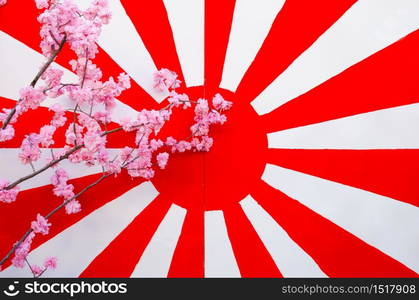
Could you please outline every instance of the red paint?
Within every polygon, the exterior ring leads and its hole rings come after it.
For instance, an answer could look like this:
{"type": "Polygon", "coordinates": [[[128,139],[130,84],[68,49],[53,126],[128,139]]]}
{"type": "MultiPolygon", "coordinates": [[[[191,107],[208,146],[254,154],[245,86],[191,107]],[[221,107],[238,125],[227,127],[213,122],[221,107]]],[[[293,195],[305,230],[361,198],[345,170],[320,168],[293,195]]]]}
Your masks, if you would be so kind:
{"type": "Polygon", "coordinates": [[[281,106],[271,113],[262,116],[263,125],[267,132],[271,132],[316,123],[366,112],[419,102],[419,87],[417,79],[417,71],[419,67],[419,57],[416,52],[419,47],[419,29],[406,37],[353,66],[310,91],[281,106]]]}
{"type": "Polygon", "coordinates": [[[419,186],[417,183],[417,175],[419,172],[419,150],[415,149],[383,150],[328,150],[270,149],[267,162],[287,168],[369,191],[414,205],[419,207],[419,186]]]}
{"type": "MultiPolygon", "coordinates": [[[[0,210],[3,216],[0,220],[0,227],[8,229],[0,231],[0,238],[2,242],[0,245],[0,256],[4,256],[12,246],[24,233],[29,227],[31,221],[35,219],[37,213],[45,215],[62,202],[62,198],[55,197],[52,193],[52,185],[47,185],[41,187],[23,191],[19,194],[17,200],[10,204],[0,203],[0,210]],[[19,222],[16,222],[16,216],[19,216],[19,222]]],[[[104,181],[78,198],[83,208],[81,212],[73,215],[67,215],[64,210],[60,210],[50,218],[52,224],[50,232],[47,236],[37,235],[33,243],[33,249],[52,238],[90,213],[118,197],[130,189],[140,184],[144,180],[138,179],[133,180],[126,174],[122,174],[117,178],[108,178],[104,181]],[[107,186],[112,188],[102,188],[107,186]]],[[[101,176],[97,174],[68,181],[74,185],[77,192],[96,180],[101,176]]]]}

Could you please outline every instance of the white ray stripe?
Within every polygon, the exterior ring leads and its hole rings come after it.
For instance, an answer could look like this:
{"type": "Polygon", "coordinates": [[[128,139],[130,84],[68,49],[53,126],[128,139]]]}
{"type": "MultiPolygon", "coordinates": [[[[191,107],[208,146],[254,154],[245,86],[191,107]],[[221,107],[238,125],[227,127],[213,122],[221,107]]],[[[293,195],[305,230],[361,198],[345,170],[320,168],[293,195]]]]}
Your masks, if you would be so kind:
{"type": "MultiPolygon", "coordinates": [[[[34,264],[41,264],[46,257],[53,255],[58,258],[58,266],[56,270],[46,272],[42,277],[76,277],[80,275],[97,255],[101,253],[118,234],[128,226],[133,219],[158,195],[157,191],[150,182],[145,182],[93,212],[61,233],[32,251],[29,255],[29,261],[34,264]]],[[[0,273],[0,277],[28,277],[31,273],[27,268],[23,269],[17,269],[13,267],[12,266],[0,273]]]]}
{"type": "Polygon", "coordinates": [[[280,167],[268,164],[262,177],[268,184],[300,202],[319,214],[373,246],[402,263],[416,272],[419,272],[419,215],[419,208],[412,205],[366,191],[280,167]]]}
{"type": "Polygon", "coordinates": [[[205,214],[205,269],[205,277],[241,277],[240,273],[228,234],[223,213],[222,211],[206,211],[205,214]]]}
{"type": "Polygon", "coordinates": [[[186,216],[186,210],[174,204],[172,204],[169,210],[159,226],[145,250],[134,270],[130,277],[167,277],[170,267],[172,259],[182,228],[185,216],[186,216]]]}
{"type": "Polygon", "coordinates": [[[236,1],[232,25],[223,71],[220,87],[230,90],[234,92],[237,88],[245,73],[257,54],[265,39],[274,21],[276,16],[283,7],[285,0],[267,0],[261,1],[247,0],[236,1]]]}
{"type": "MultiPolygon", "coordinates": [[[[7,76],[2,76],[0,83],[0,96],[11,99],[15,101],[19,99],[19,90],[23,87],[28,86],[39,69],[42,64],[45,63],[46,58],[29,47],[0,30],[0,68],[3,74],[7,74],[7,76]]],[[[137,111],[116,99],[116,106],[113,112],[112,121],[118,121],[123,117],[127,116],[134,117],[137,115],[137,111]]],[[[64,95],[55,99],[47,99],[42,102],[41,106],[48,107],[57,102],[61,103],[65,109],[70,109],[74,108],[74,102],[64,95]]],[[[64,71],[63,82],[70,83],[77,82],[77,76],[72,72],[56,63],[51,65],[64,71]]],[[[86,107],[87,111],[90,107],[86,107]]]]}
{"type": "Polygon", "coordinates": [[[317,86],[348,68],[419,28],[419,1],[413,0],[396,1],[392,0],[366,0],[356,2],[349,10],[304,53],[298,58],[270,85],[251,103],[259,114],[266,114],[285,103],[317,86]]]}
{"type": "Polygon", "coordinates": [[[189,87],[194,86],[199,86],[204,84],[204,0],[179,0],[175,1],[171,0],[163,0],[167,11],[173,34],[175,44],[185,80],[185,84],[189,87]]]}
{"type": "MultiPolygon", "coordinates": [[[[14,148],[0,148],[0,178],[9,180],[10,183],[24,176],[33,172],[30,166],[21,164],[18,157],[20,149],[14,148]]],[[[75,164],[71,163],[67,160],[63,160],[59,165],[67,171],[71,180],[72,179],[82,177],[103,172],[100,166],[87,167],[83,164],[75,164]]],[[[20,184],[19,185],[20,190],[25,190],[51,184],[50,183],[50,179],[54,172],[55,171],[51,168],[20,184]]],[[[41,148],[42,156],[41,156],[43,163],[40,161],[34,163],[36,171],[45,165],[45,158],[51,157],[50,149],[41,148]]],[[[110,157],[114,157],[118,150],[116,149],[109,149],[110,157]]],[[[55,155],[57,155],[63,148],[53,148],[55,155]]]]}
{"type": "Polygon", "coordinates": [[[250,195],[240,202],[240,203],[245,213],[263,242],[284,277],[327,277],[314,260],[291,239],[287,233],[250,195]]]}
{"type": "Polygon", "coordinates": [[[419,140],[418,136],[419,126],[419,104],[411,104],[352,116],[324,122],[290,129],[268,134],[268,143],[270,148],[328,149],[400,149],[419,148],[419,140]]]}
{"type": "MultiPolygon", "coordinates": [[[[22,177],[33,172],[30,166],[21,164],[18,158],[18,155],[21,149],[11,148],[0,148],[0,178],[6,179],[12,182],[22,177]]],[[[65,160],[59,165],[68,171],[70,178],[76,178],[103,172],[99,166],[89,168],[84,165],[79,165],[73,164],[65,160]]],[[[50,184],[50,177],[54,174],[54,169],[50,169],[19,185],[21,190],[25,190],[50,184]]],[[[50,149],[41,149],[42,153],[42,158],[46,158],[51,156],[50,149]]],[[[34,164],[37,170],[44,165],[36,161],[34,164]]],[[[59,153],[61,149],[54,149],[54,153],[59,153]]]]}
{"type": "MultiPolygon", "coordinates": [[[[124,71],[128,73],[132,78],[138,84],[159,103],[167,97],[168,93],[162,93],[153,89],[153,74],[157,69],[151,56],[144,44],[135,27],[125,10],[120,0],[109,1],[109,6],[112,13],[112,18],[109,24],[103,26],[101,34],[98,43],[124,71]]],[[[91,1],[75,0],[79,7],[84,8],[89,7],[91,1]]]]}

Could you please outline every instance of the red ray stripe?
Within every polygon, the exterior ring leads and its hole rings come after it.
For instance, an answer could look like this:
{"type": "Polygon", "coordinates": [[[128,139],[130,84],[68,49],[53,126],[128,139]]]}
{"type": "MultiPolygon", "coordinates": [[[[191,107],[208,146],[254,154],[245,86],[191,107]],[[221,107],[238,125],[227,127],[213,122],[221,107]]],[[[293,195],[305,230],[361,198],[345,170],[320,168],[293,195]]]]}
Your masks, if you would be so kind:
{"type": "Polygon", "coordinates": [[[269,252],[268,252],[260,238],[250,222],[247,218],[240,205],[237,204],[224,210],[224,214],[227,230],[240,271],[242,277],[282,277],[282,275],[278,269],[269,252]]]}
{"type": "Polygon", "coordinates": [[[336,21],[338,20],[347,9],[357,1],[355,0],[343,0],[339,1],[331,0],[310,1],[292,0],[287,0],[274,22],[270,31],[254,61],[246,73],[237,90],[237,94],[245,101],[251,101],[260,93],[279,75],[322,34],[336,21]]]}
{"type": "Polygon", "coordinates": [[[419,168],[419,150],[415,149],[385,150],[324,150],[270,149],[268,153],[268,162],[287,168],[301,172],[366,190],[402,201],[419,207],[419,186],[417,183],[417,175],[419,168]]]}
{"type": "Polygon", "coordinates": [[[394,259],[375,248],[367,244],[355,236],[291,198],[261,181],[253,190],[251,194],[254,198],[287,232],[292,239],[297,242],[299,246],[311,256],[325,273],[331,277],[417,277],[416,273],[394,259]]]}
{"type": "MultiPolygon", "coordinates": [[[[1,228],[6,229],[0,231],[0,238],[2,242],[0,245],[0,256],[5,255],[12,246],[23,234],[29,227],[31,221],[35,219],[37,213],[45,215],[62,202],[62,198],[55,197],[52,193],[52,186],[49,185],[24,191],[19,194],[16,202],[10,204],[0,203],[0,209],[2,216],[0,223],[1,228]]],[[[110,177],[81,196],[79,199],[82,205],[82,212],[71,215],[66,215],[64,210],[60,210],[59,212],[52,216],[50,220],[52,224],[50,232],[47,236],[37,235],[33,243],[33,249],[52,238],[90,213],[118,197],[143,181],[139,179],[133,180],[125,174],[122,174],[117,178],[110,177]]],[[[99,178],[100,174],[96,174],[76,179],[70,181],[75,187],[75,191],[79,191],[99,178]]]]}
{"type": "Polygon", "coordinates": [[[167,68],[177,73],[182,81],[183,79],[183,75],[176,49],[174,40],[166,9],[162,0],[146,1],[137,1],[121,0],[122,3],[126,11],[136,28],[142,40],[152,57],[158,69],[163,68],[167,68]]]}
{"type": "Polygon", "coordinates": [[[417,71],[419,67],[419,59],[417,52],[419,45],[419,30],[412,33],[403,39],[364,60],[348,69],[342,73],[303,95],[281,106],[271,113],[263,116],[264,126],[268,132],[276,131],[320,122],[366,112],[418,102],[419,96],[419,86],[417,82],[417,71]]]}
{"type": "Polygon", "coordinates": [[[172,260],[169,272],[167,277],[193,277],[200,278],[204,277],[204,215],[202,210],[196,210],[188,210],[178,242],[172,260]]]}
{"type": "MultiPolygon", "coordinates": [[[[11,36],[25,44],[34,50],[40,53],[40,38],[39,34],[40,26],[36,19],[40,11],[36,9],[33,1],[22,6],[19,1],[10,1],[7,6],[2,7],[0,14],[1,18],[0,29],[11,36]],[[16,16],[19,16],[19,26],[16,26],[16,16]]],[[[144,108],[150,108],[158,106],[155,100],[136,83],[132,80],[132,87],[123,93],[118,99],[123,102],[138,110],[144,108]]],[[[100,50],[94,61],[102,70],[104,80],[111,76],[115,78],[124,71],[119,65],[115,63],[109,55],[105,51],[100,50]]],[[[64,48],[55,61],[70,70],[68,62],[75,57],[74,53],[67,47],[64,48]]]]}
{"type": "Polygon", "coordinates": [[[130,277],[143,253],[148,244],[171,205],[170,201],[164,196],[160,195],[151,203],[136,218],[119,234],[117,238],[112,241],[107,248],[102,251],[81,274],[80,277],[130,277]]]}
{"type": "Polygon", "coordinates": [[[225,0],[221,2],[217,1],[205,1],[205,83],[206,89],[215,89],[220,84],[222,73],[231,27],[235,4],[235,0],[225,0]]]}

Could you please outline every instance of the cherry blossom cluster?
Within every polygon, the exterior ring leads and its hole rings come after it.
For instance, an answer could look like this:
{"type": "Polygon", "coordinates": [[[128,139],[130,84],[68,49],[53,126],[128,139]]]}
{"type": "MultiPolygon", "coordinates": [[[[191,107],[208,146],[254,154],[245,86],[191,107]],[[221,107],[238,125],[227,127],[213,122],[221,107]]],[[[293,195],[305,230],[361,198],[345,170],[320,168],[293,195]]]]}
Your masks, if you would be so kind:
{"type": "MultiPolygon", "coordinates": [[[[32,83],[20,90],[20,98],[14,109],[5,109],[0,114],[0,121],[3,125],[0,130],[0,142],[12,139],[14,135],[13,124],[17,122],[19,116],[29,110],[36,110],[46,98],[56,99],[56,103],[49,108],[53,113],[52,119],[37,132],[28,133],[22,140],[19,156],[20,163],[31,166],[33,173],[12,183],[6,180],[0,179],[0,202],[10,203],[16,200],[19,192],[19,184],[53,167],[53,174],[50,179],[53,194],[63,199],[63,203],[45,216],[38,214],[27,232],[13,247],[11,252],[14,256],[11,263],[16,267],[21,268],[27,264],[35,277],[42,275],[46,270],[55,268],[58,260],[53,257],[47,258],[42,267],[30,264],[27,258],[32,242],[37,235],[48,235],[51,225],[49,218],[59,209],[64,208],[67,214],[74,214],[82,211],[82,204],[76,199],[86,188],[77,193],[66,170],[59,163],[64,160],[86,167],[99,166],[103,171],[102,177],[87,187],[90,188],[99,183],[104,179],[125,172],[132,177],[140,177],[148,180],[154,177],[157,171],[166,168],[172,154],[190,151],[210,151],[214,141],[210,136],[210,126],[225,123],[227,119],[225,112],[232,108],[232,103],[217,93],[210,101],[202,98],[190,100],[187,94],[176,92],[181,83],[176,73],[167,69],[161,69],[153,74],[153,87],[158,92],[168,92],[167,105],[160,109],[142,109],[134,118],[124,118],[117,123],[121,127],[106,130],[111,121],[112,112],[116,105],[116,98],[125,90],[131,87],[129,76],[122,72],[116,79],[111,77],[104,82],[102,71],[93,61],[98,50],[96,43],[101,31],[101,27],[109,22],[111,15],[106,0],[94,0],[88,9],[82,11],[70,0],[35,0],[37,7],[44,10],[38,18],[41,25],[41,51],[48,60],[32,83]],[[190,136],[186,138],[160,137],[159,133],[171,118],[175,109],[180,110],[192,109],[194,113],[190,136]],[[78,79],[72,83],[62,83],[63,71],[50,65],[61,50],[64,44],[68,44],[77,57],[69,62],[78,79]],[[123,132],[133,139],[129,145],[114,153],[107,148],[107,136],[117,132],[123,132]],[[59,127],[65,128],[65,147],[58,153],[51,148],[55,143],[54,138],[59,127]],[[64,95],[71,101],[71,109],[65,110],[59,103],[59,98],[64,95]],[[36,171],[34,162],[45,161],[45,166],[36,171]],[[67,121],[66,112],[71,111],[74,116],[67,121]],[[50,154],[44,156],[43,148],[50,148],[50,154]],[[36,85],[38,79],[42,80],[42,84],[36,85]]],[[[1,265],[9,256],[0,261],[1,265]]]]}
{"type": "Polygon", "coordinates": [[[6,4],[7,2],[7,0],[0,0],[0,7],[6,4]]]}

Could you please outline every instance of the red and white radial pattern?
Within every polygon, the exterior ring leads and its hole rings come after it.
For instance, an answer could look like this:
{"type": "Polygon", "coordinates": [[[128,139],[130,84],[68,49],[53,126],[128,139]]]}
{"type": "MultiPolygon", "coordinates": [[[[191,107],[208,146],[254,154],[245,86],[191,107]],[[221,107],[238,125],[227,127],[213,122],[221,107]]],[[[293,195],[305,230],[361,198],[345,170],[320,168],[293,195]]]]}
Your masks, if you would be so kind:
{"type": "MultiPolygon", "coordinates": [[[[234,102],[227,125],[214,129],[215,146],[211,152],[174,155],[167,168],[149,183],[123,175],[104,182],[81,197],[83,211],[67,217],[63,212],[52,216],[52,234],[37,238],[29,258],[32,263],[40,263],[47,255],[56,255],[60,261],[57,269],[44,275],[58,277],[398,277],[417,277],[419,270],[419,12],[418,0],[320,0],[316,1],[286,0],[157,0],[149,1],[109,0],[114,14],[111,24],[104,29],[99,42],[101,50],[96,60],[106,76],[114,76],[124,71],[132,77],[133,87],[119,98],[114,120],[142,109],[165,105],[165,96],[152,91],[151,74],[163,66],[176,71],[184,82],[181,88],[193,97],[211,98],[217,92],[234,102]]],[[[9,0],[0,10],[0,107],[12,107],[16,101],[19,88],[28,84],[44,59],[39,53],[39,25],[36,20],[37,11],[32,1],[9,0]]],[[[0,205],[0,255],[4,255],[21,235],[38,212],[43,214],[62,201],[53,196],[49,184],[49,172],[24,183],[18,202],[0,205]]],[[[36,131],[52,117],[46,108],[53,102],[48,99],[38,111],[28,113],[21,118],[15,139],[0,146],[0,178],[16,179],[31,171],[17,164],[16,156],[24,133],[36,131]]],[[[100,170],[67,164],[74,184],[79,190],[100,176],[100,170]]],[[[188,130],[191,115],[178,114],[164,134],[184,135],[188,130]]],[[[73,55],[66,48],[55,63],[66,71],[66,81],[74,79],[67,62],[73,55]]],[[[109,147],[117,149],[133,138],[128,134],[116,134],[109,139],[109,147]]],[[[29,271],[6,267],[1,276],[29,276],[29,271]]],[[[58,148],[65,146],[62,138],[54,145],[58,148]]],[[[62,98],[61,102],[69,106],[68,99],[62,98]]]]}

